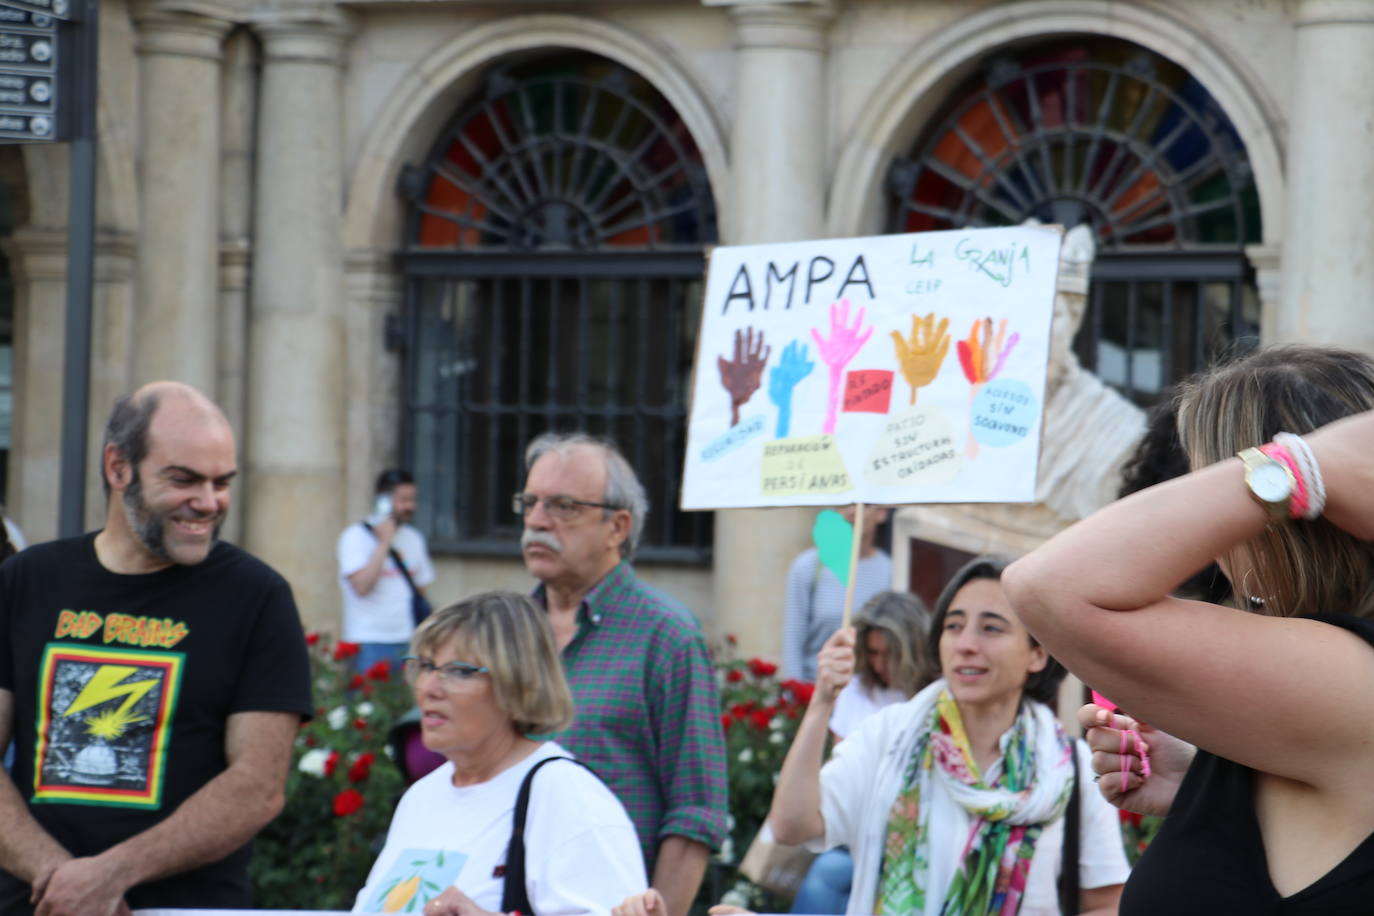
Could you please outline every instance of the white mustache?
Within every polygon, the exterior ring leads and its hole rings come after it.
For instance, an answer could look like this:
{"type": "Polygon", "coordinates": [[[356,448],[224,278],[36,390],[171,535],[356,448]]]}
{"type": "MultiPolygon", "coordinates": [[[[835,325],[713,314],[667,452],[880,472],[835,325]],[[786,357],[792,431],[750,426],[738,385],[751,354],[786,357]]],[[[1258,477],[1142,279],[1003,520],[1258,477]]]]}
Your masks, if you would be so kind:
{"type": "Polygon", "coordinates": [[[564,549],[562,543],[553,533],[549,532],[526,529],[522,532],[521,541],[522,551],[531,545],[536,544],[543,546],[557,553],[561,553],[564,549]]]}

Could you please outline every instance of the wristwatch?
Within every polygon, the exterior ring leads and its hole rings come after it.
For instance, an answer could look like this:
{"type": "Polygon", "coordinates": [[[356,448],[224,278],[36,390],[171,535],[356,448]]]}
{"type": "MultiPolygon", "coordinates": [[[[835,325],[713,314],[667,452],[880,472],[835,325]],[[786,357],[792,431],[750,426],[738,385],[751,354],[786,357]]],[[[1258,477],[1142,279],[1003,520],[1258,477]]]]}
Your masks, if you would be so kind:
{"type": "Polygon", "coordinates": [[[1281,523],[1291,519],[1291,505],[1297,482],[1290,468],[1283,462],[1266,455],[1255,448],[1248,448],[1239,452],[1237,456],[1245,465],[1245,481],[1253,499],[1269,513],[1272,522],[1281,523]]]}

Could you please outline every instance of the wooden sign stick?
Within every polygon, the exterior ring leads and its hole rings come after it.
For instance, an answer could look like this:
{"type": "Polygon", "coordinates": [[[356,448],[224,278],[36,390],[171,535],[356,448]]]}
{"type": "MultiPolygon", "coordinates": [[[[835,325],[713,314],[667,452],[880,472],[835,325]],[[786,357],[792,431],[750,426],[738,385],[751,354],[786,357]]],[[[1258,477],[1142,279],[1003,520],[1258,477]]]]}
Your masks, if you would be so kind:
{"type": "Polygon", "coordinates": [[[842,627],[848,627],[850,623],[857,575],[857,566],[863,529],[864,502],[857,502],[855,508],[852,542],[842,619],[842,627]]]}

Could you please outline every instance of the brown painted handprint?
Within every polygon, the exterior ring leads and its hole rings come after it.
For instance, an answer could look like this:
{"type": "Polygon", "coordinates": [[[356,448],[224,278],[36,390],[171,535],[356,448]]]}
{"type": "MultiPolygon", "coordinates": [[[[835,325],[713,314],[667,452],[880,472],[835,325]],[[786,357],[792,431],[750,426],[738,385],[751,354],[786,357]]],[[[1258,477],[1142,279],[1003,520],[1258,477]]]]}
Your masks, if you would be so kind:
{"type": "Polygon", "coordinates": [[[722,384],[731,397],[731,426],[737,425],[740,419],[739,410],[760,387],[762,373],[772,348],[765,346],[763,330],[756,332],[750,325],[744,331],[736,330],[734,337],[734,359],[727,361],[723,355],[717,358],[722,384]]]}
{"type": "Polygon", "coordinates": [[[948,317],[941,318],[937,326],[933,323],[935,316],[933,312],[922,318],[913,313],[910,340],[905,340],[898,331],[891,331],[898,363],[903,376],[911,387],[910,405],[915,405],[917,401],[917,390],[929,384],[936,377],[949,350],[948,317]]]}

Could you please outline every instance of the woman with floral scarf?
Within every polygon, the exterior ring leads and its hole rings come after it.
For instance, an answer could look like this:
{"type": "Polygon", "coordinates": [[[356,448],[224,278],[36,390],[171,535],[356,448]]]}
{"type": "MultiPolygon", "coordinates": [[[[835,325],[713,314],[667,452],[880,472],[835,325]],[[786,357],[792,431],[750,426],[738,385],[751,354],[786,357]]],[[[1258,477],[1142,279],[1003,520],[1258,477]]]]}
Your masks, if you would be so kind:
{"type": "Polygon", "coordinates": [[[822,768],[826,726],[836,696],[853,675],[853,630],[839,630],[821,650],[815,694],[779,776],[769,820],[780,843],[851,847],[856,865],[847,913],[940,916],[1056,916],[1064,911],[1058,898],[1066,809],[1076,784],[1081,806],[1077,859],[1079,899],[1068,904],[1068,913],[1113,913],[1128,871],[1115,812],[1093,788],[1087,748],[1065,736],[1049,706],[1065,671],[1030,636],[1013,611],[999,582],[1005,559],[982,556],[958,571],[936,604],[930,637],[932,653],[939,658],[943,676],[905,703],[891,706],[863,721],[822,768]]]}

